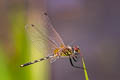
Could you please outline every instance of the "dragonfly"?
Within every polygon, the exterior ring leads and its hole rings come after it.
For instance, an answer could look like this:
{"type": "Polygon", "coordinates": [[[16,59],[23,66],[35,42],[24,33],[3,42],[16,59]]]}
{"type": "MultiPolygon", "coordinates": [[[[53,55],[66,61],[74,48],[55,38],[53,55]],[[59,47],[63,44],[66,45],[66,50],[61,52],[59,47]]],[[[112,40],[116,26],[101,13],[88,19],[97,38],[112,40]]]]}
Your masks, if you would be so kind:
{"type": "Polygon", "coordinates": [[[27,32],[29,37],[34,45],[38,47],[38,49],[41,49],[41,47],[44,47],[44,50],[47,52],[43,52],[48,54],[49,55],[43,58],[38,59],[24,64],[20,65],[20,67],[24,67],[32,64],[37,63],[44,60],[50,60],[51,63],[60,58],[65,57],[69,58],[69,61],[72,67],[77,68],[84,69],[83,67],[75,65],[74,62],[78,62],[80,57],[82,56],[80,50],[79,46],[73,46],[65,45],[62,39],[55,29],[54,28],[50,21],[47,13],[43,13],[41,17],[42,19],[41,24],[43,25],[27,24],[25,27],[25,28],[27,32]],[[43,46],[46,44],[42,43],[45,42],[47,43],[46,46],[43,46]],[[47,45],[47,49],[46,47],[47,45]]]}

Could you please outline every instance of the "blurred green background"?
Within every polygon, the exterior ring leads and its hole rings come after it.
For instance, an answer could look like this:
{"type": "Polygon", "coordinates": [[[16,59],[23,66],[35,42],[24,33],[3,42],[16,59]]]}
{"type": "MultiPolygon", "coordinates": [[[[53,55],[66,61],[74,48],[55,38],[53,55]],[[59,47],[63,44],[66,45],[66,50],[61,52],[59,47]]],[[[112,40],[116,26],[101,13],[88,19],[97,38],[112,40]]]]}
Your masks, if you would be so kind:
{"type": "Polygon", "coordinates": [[[40,19],[40,10],[42,9],[47,11],[50,18],[56,30],[61,36],[66,44],[71,44],[71,42],[75,40],[76,41],[72,44],[75,45],[80,45],[81,52],[82,52],[85,58],[85,62],[88,69],[88,73],[90,80],[117,80],[120,78],[119,73],[120,75],[120,68],[119,70],[120,65],[119,61],[120,51],[120,11],[119,9],[120,5],[120,1],[118,0],[63,0],[0,0],[0,80],[84,80],[84,72],[81,70],[76,69],[72,68],[70,64],[68,59],[60,59],[55,62],[51,65],[46,61],[23,68],[21,68],[18,66],[26,62],[36,59],[38,59],[44,56],[44,54],[39,54],[42,53],[42,49],[41,52],[37,51],[35,47],[32,46],[24,28],[26,24],[31,23],[39,23],[40,19]]]}
{"type": "MultiPolygon", "coordinates": [[[[48,77],[49,71],[49,70],[47,66],[45,65],[48,65],[47,62],[42,62],[39,64],[33,65],[32,67],[30,66],[24,68],[20,68],[20,65],[27,62],[31,60],[38,59],[44,55],[42,54],[32,47],[32,46],[27,36],[26,35],[25,26],[28,22],[29,24],[28,16],[26,16],[30,14],[28,12],[29,7],[33,7],[27,5],[31,3],[31,1],[30,0],[26,1],[22,0],[13,0],[9,1],[5,0],[1,0],[3,1],[0,1],[0,19],[1,17],[0,23],[1,27],[0,25],[0,80],[47,80],[49,76],[48,77]]],[[[43,4],[43,2],[39,3],[42,4],[43,4]]],[[[32,22],[34,22],[33,19],[32,22]]],[[[41,7],[42,9],[42,6],[41,7]]]]}

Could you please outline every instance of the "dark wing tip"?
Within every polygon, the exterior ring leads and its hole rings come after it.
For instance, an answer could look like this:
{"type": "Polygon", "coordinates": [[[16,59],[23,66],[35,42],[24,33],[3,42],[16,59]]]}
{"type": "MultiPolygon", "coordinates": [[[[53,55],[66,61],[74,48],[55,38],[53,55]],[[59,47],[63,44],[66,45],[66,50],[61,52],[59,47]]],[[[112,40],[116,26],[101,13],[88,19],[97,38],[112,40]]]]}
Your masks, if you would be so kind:
{"type": "Polygon", "coordinates": [[[45,11],[44,14],[45,15],[47,16],[48,15],[45,11]]]}
{"type": "Polygon", "coordinates": [[[33,27],[36,25],[32,24],[30,25],[33,27]]]}
{"type": "Polygon", "coordinates": [[[32,24],[28,24],[25,26],[25,30],[26,29],[30,27],[34,27],[36,25],[32,24]]]}

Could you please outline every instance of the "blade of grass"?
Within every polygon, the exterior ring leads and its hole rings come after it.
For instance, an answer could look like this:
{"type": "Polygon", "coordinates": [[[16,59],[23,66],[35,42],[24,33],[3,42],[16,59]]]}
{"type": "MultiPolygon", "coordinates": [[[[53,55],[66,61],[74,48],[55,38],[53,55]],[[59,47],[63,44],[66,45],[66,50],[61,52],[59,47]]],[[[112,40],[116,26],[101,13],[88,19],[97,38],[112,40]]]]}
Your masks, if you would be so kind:
{"type": "Polygon", "coordinates": [[[14,52],[10,53],[12,57],[10,57],[9,62],[9,69],[11,73],[12,80],[31,80],[30,72],[30,68],[22,68],[22,70],[19,66],[20,64],[25,63],[27,59],[25,57],[27,56],[27,58],[29,57],[28,54],[29,54],[28,51],[29,53],[28,48],[28,44],[27,39],[25,35],[25,29],[24,31],[25,21],[26,23],[25,19],[26,15],[25,17],[24,5],[22,3],[21,5],[19,4],[18,6],[11,8],[10,7],[9,15],[8,15],[11,28],[12,43],[13,51],[14,52]]]}
{"type": "MultiPolygon", "coordinates": [[[[39,28],[40,29],[41,28],[42,29],[46,23],[43,18],[43,16],[41,10],[42,10],[45,8],[42,6],[44,3],[45,2],[41,0],[41,2],[40,0],[38,5],[38,1],[29,1],[28,5],[29,3],[27,15],[28,15],[28,24],[35,24],[40,25],[39,28]]],[[[33,65],[32,66],[31,64],[32,68],[31,70],[32,74],[31,76],[33,80],[49,80],[50,76],[49,77],[50,73],[49,75],[50,70],[49,72],[49,66],[46,61],[42,61],[39,63],[37,63],[33,65]]],[[[48,50],[46,49],[42,49],[42,48],[38,50],[36,48],[34,45],[31,45],[31,53],[32,51],[31,56],[32,61],[43,57],[44,55],[45,57],[44,50],[48,50]]],[[[42,47],[46,47],[47,43],[46,41],[41,42],[46,45],[37,44],[40,45],[42,47]]],[[[43,36],[40,37],[43,39],[42,37],[45,37],[43,36]]],[[[45,33],[47,32],[45,31],[44,31],[45,33]]],[[[45,11],[47,10],[43,10],[45,11]]],[[[40,35],[39,33],[38,35],[40,35]]]]}
{"type": "Polygon", "coordinates": [[[10,76],[9,70],[7,64],[7,62],[5,58],[6,58],[5,55],[5,54],[2,48],[1,47],[1,43],[0,45],[0,80],[12,80],[10,76]]]}
{"type": "Polygon", "coordinates": [[[86,67],[85,64],[83,56],[82,57],[82,61],[84,70],[85,78],[87,80],[89,80],[86,67]]]}

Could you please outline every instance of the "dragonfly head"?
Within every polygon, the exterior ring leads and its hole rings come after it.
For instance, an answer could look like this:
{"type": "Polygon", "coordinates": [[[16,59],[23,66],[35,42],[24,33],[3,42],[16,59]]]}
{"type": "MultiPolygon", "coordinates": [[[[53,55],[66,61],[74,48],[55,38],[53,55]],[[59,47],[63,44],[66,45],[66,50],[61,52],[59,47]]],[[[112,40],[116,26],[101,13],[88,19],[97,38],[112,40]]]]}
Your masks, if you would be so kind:
{"type": "Polygon", "coordinates": [[[80,50],[79,46],[75,46],[71,47],[72,46],[67,46],[67,49],[68,47],[71,51],[72,50],[73,55],[77,55],[76,56],[80,54],[80,50]]]}
{"type": "Polygon", "coordinates": [[[79,46],[74,46],[72,49],[73,53],[76,55],[80,53],[80,49],[79,46]]]}

